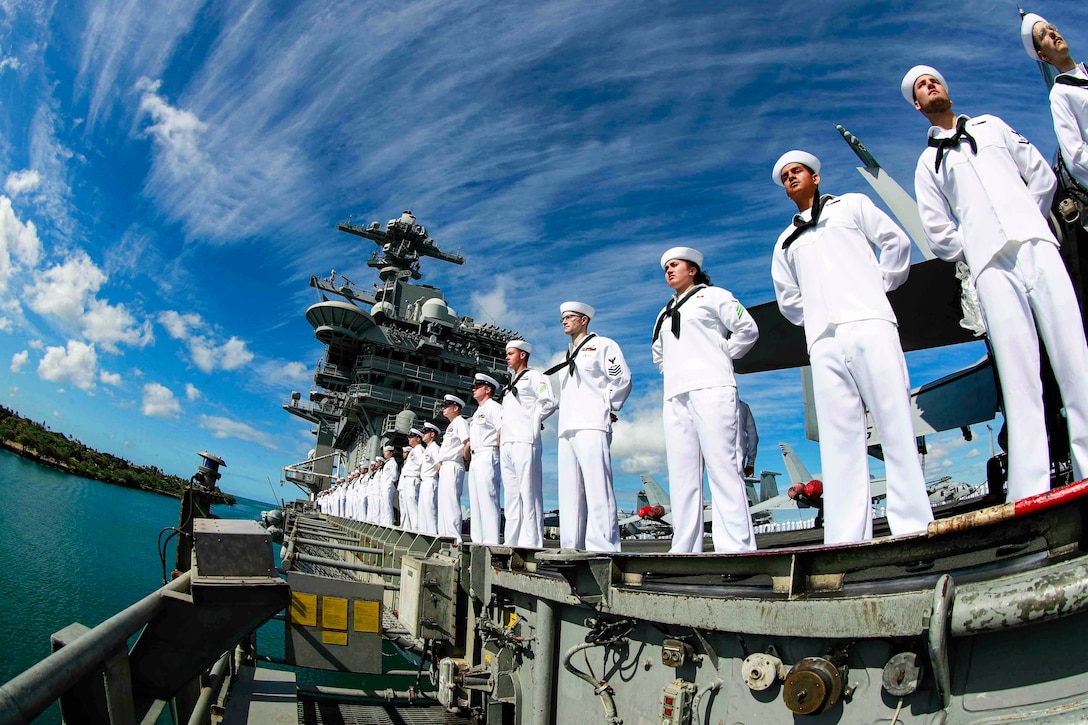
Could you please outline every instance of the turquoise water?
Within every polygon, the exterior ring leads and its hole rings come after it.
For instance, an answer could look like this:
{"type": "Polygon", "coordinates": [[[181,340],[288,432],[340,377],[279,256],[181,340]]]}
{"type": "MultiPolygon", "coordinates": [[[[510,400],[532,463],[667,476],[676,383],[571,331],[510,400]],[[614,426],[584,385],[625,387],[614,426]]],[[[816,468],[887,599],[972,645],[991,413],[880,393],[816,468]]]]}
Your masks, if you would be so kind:
{"type": "MultiPolygon", "coordinates": [[[[156,546],[160,529],[178,525],[179,501],[169,497],[88,480],[48,469],[4,451],[0,451],[0,683],[5,682],[49,654],[49,635],[76,621],[91,628],[162,585],[162,568],[156,546]]],[[[270,505],[239,498],[237,506],[214,506],[213,513],[224,518],[253,519],[270,505]]],[[[282,656],[282,623],[268,641],[263,630],[259,651],[282,656]]],[[[58,722],[60,717],[54,711],[40,718],[38,722],[58,722]]],[[[174,560],[173,545],[166,556],[169,567],[174,560]]],[[[194,455],[194,473],[200,460],[194,455]]]]}

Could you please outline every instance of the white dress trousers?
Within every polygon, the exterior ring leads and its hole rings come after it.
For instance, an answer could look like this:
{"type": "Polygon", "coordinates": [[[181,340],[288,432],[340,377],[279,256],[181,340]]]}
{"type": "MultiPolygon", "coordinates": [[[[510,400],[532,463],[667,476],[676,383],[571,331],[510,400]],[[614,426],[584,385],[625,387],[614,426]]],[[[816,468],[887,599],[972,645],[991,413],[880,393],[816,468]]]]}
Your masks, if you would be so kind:
{"type": "Polygon", "coordinates": [[[739,416],[736,401],[736,387],[718,386],[682,393],[664,401],[663,414],[673,527],[671,553],[701,553],[703,549],[704,516],[703,465],[704,461],[713,501],[713,539],[715,552],[737,553],[756,550],[755,540],[739,458],[739,447],[731,443],[738,438],[739,416]],[[705,447],[700,441],[711,442],[705,447]]]}
{"type": "Polygon", "coordinates": [[[471,536],[474,543],[493,545],[500,545],[500,528],[501,514],[499,500],[499,479],[500,475],[498,450],[493,446],[473,450],[471,464],[468,471],[471,514],[471,536]]]}
{"type": "Polygon", "coordinates": [[[542,548],[543,544],[542,465],[541,449],[539,444],[515,441],[504,442],[500,446],[500,462],[505,514],[504,541],[506,546],[542,548]]]}
{"type": "Polygon", "coordinates": [[[1088,350],[1082,330],[1077,299],[1057,248],[1049,242],[1035,241],[1005,247],[976,277],[976,286],[989,337],[997,362],[1008,431],[1008,500],[1012,501],[1050,490],[1049,455],[1044,418],[1037,329],[1042,336],[1065,406],[1075,480],[1082,480],[1088,473],[1088,350]]]}
{"type": "Polygon", "coordinates": [[[420,479],[415,476],[402,475],[399,484],[399,501],[401,513],[400,527],[406,530],[413,531],[418,531],[417,514],[417,501],[420,479]]]}
{"type": "Polygon", "coordinates": [[[924,531],[933,517],[916,449],[912,417],[909,405],[909,378],[896,326],[884,320],[866,320],[842,324],[813,344],[810,353],[824,481],[824,540],[827,545],[872,539],[871,493],[867,454],[866,403],[881,438],[887,478],[887,518],[893,535],[898,536],[924,531]]]}
{"type": "Polygon", "coordinates": [[[446,461],[441,463],[438,474],[437,495],[437,532],[440,536],[454,538],[459,544],[461,541],[462,518],[461,501],[465,471],[463,464],[457,461],[446,461]]]}
{"type": "Polygon", "coordinates": [[[561,434],[558,441],[558,468],[561,547],[596,552],[616,552],[620,550],[617,509],[613,490],[610,451],[611,434],[601,430],[585,429],[569,431],[561,434]]]}

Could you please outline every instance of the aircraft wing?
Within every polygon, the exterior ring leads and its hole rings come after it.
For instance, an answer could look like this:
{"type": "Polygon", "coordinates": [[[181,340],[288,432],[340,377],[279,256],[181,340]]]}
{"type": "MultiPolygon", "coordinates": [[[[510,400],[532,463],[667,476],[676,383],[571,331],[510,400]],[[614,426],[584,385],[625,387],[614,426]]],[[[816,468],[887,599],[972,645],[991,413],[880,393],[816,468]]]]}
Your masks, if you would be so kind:
{"type": "MultiPolygon", "coordinates": [[[[961,327],[960,282],[955,276],[955,265],[935,259],[912,264],[908,281],[899,288],[889,293],[888,297],[898,320],[900,337],[904,351],[922,350],[976,340],[970,332],[961,327]]],[[[733,361],[737,373],[748,373],[807,366],[809,361],[803,328],[792,324],[782,316],[774,300],[747,309],[759,327],[759,339],[754,347],[743,357],[733,361]]]]}
{"type": "Polygon", "coordinates": [[[662,486],[658,483],[654,477],[648,474],[641,474],[640,479],[642,480],[647,499],[651,506],[660,506],[665,507],[667,512],[671,507],[670,496],[665,492],[662,486]]]}

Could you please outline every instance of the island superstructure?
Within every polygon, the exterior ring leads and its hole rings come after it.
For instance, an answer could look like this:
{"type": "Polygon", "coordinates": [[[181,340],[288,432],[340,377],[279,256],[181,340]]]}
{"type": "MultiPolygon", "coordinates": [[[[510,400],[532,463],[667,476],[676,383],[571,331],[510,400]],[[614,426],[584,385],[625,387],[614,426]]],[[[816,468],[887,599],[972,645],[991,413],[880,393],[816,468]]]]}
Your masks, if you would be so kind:
{"type": "Polygon", "coordinates": [[[326,278],[311,277],[310,284],[321,299],[306,310],[306,318],[313,328],[315,337],[327,348],[314,370],[314,385],[305,401],[297,391],[282,405],[285,410],[314,424],[316,443],[309,459],[284,467],[284,477],[312,495],[328,487],[334,476],[380,454],[382,445],[402,442],[413,425],[436,416],[443,393],[470,391],[473,374],[483,371],[500,380],[506,380],[505,344],[518,333],[457,314],[444,300],[440,289],[416,282],[422,278],[421,260],[425,257],[461,265],[464,257],[443,251],[408,209],[383,227],[377,220],[363,227],[348,221],[336,225],[339,231],[370,240],[378,247],[367,261],[368,267],[378,270],[379,282],[367,292],[334,271],[326,278]]]}

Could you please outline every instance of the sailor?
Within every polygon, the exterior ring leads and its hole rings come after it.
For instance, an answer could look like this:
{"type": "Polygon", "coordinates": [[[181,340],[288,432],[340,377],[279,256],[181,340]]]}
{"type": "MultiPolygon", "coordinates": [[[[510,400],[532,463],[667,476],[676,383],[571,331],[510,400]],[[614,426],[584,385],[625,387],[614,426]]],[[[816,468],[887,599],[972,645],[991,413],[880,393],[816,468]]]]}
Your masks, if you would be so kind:
{"type": "Polygon", "coordinates": [[[488,374],[476,373],[471,393],[479,406],[469,421],[469,435],[471,450],[471,465],[468,472],[471,516],[471,535],[473,542],[497,546],[500,542],[500,529],[501,513],[499,503],[499,485],[500,477],[498,448],[502,423],[502,408],[493,398],[499,387],[498,381],[488,374]]]}
{"type": "Polygon", "coordinates": [[[542,455],[541,436],[542,422],[556,410],[557,402],[548,379],[541,372],[528,368],[528,362],[533,346],[524,340],[512,340],[506,344],[506,361],[512,376],[511,382],[505,387],[502,405],[502,421],[500,457],[505,516],[504,543],[508,546],[539,548],[543,547],[542,455]]]}
{"type": "Polygon", "coordinates": [[[395,483],[398,473],[396,462],[393,456],[395,449],[394,445],[385,444],[383,448],[383,458],[380,464],[379,493],[379,514],[377,523],[386,526],[394,526],[394,501],[395,483]]]}
{"type": "Polygon", "coordinates": [[[714,551],[732,553],[756,549],[738,446],[740,424],[732,360],[744,356],[758,339],[758,326],[743,306],[725,288],[713,287],[703,268],[704,254],[690,247],[673,247],[663,254],[660,261],[667,284],[675,293],[657,317],[652,338],[652,360],[664,377],[663,418],[672,512],[673,537],[670,553],[701,553],[703,549],[704,516],[703,473],[705,467],[712,496],[714,551]]]}
{"type": "Polygon", "coordinates": [[[751,410],[746,402],[738,398],[739,428],[739,439],[740,457],[743,468],[743,476],[748,477],[753,476],[755,471],[755,462],[758,450],[758,433],[751,410]]]}
{"type": "Polygon", "coordinates": [[[881,438],[887,477],[887,518],[893,535],[898,536],[924,531],[933,518],[918,457],[909,400],[910,384],[894,313],[885,293],[900,286],[909,274],[911,247],[909,237],[864,194],[819,195],[820,160],[810,153],[796,150],[784,153],[774,165],[772,177],[799,209],[791,224],[779,236],[772,257],[772,278],[780,311],[787,320],[804,327],[811,364],[824,477],[824,542],[833,545],[872,538],[871,497],[865,410],[869,410],[881,438]]]}
{"type": "Polygon", "coordinates": [[[397,507],[399,512],[397,525],[401,528],[408,528],[405,526],[406,508],[406,497],[402,483],[404,480],[404,474],[410,454],[413,449],[410,445],[402,446],[400,468],[396,479],[397,483],[397,507]]]}
{"type": "Polygon", "coordinates": [[[546,371],[546,375],[558,374],[560,394],[558,457],[560,539],[561,547],[600,552],[619,552],[618,514],[615,501],[610,453],[612,425],[632,389],[631,375],[619,345],[611,339],[588,332],[588,326],[595,312],[591,305],[569,300],[560,306],[562,328],[571,339],[564,361],[546,371]]]}
{"type": "Polygon", "coordinates": [[[383,475],[382,467],[384,462],[384,458],[378,457],[371,463],[369,485],[368,520],[372,523],[380,523],[383,513],[382,492],[381,487],[383,475]]]}
{"type": "Polygon", "coordinates": [[[417,522],[418,530],[423,533],[438,534],[437,520],[437,496],[438,474],[437,467],[439,448],[435,441],[440,429],[428,420],[423,427],[421,464],[420,471],[420,480],[417,504],[417,522]]]}
{"type": "Polygon", "coordinates": [[[1062,158],[1066,167],[1077,182],[1083,187],[1082,191],[1088,194],[1088,66],[1073,59],[1069,46],[1056,27],[1038,15],[1029,13],[1022,19],[1021,36],[1025,49],[1031,58],[1051,64],[1059,71],[1049,95],[1054,126],[1062,158]]]}
{"type": "Polygon", "coordinates": [[[470,455],[469,433],[467,424],[460,414],[466,402],[454,395],[448,394],[443,397],[442,412],[449,422],[444,433],[438,456],[437,532],[440,536],[453,538],[459,543],[461,542],[462,518],[461,501],[465,471],[465,462],[470,455]]]}
{"type": "Polygon", "coordinates": [[[422,432],[415,428],[410,428],[408,439],[410,449],[401,472],[399,487],[401,515],[401,528],[412,531],[419,531],[419,525],[417,510],[423,451],[422,444],[422,432]]]}
{"type": "Polygon", "coordinates": [[[1008,494],[1011,501],[1050,489],[1048,442],[1043,409],[1038,339],[1041,333],[1064,403],[1076,480],[1088,475],[1088,354],[1078,302],[1047,219],[1057,179],[1038,150],[996,116],[955,116],[944,78],[930,66],[914,66],[900,84],[902,95],[933,124],[928,133],[929,144],[919,158],[915,176],[915,188],[921,220],[935,255],[948,261],[964,261],[971,269],[999,375],[1009,442],[1008,494]]]}

